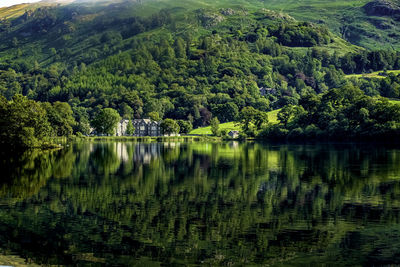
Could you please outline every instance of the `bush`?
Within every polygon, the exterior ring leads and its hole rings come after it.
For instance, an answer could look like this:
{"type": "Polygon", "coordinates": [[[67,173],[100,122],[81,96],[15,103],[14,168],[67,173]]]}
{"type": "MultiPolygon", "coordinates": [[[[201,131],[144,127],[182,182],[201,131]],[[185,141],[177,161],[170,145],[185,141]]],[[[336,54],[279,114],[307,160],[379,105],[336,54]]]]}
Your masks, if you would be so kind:
{"type": "Polygon", "coordinates": [[[299,139],[304,137],[304,132],[302,128],[298,127],[299,128],[296,128],[290,131],[288,135],[288,139],[299,139]]]}
{"type": "Polygon", "coordinates": [[[321,131],[316,125],[312,124],[306,127],[304,131],[305,136],[310,139],[315,138],[319,138],[317,137],[321,136],[321,131]]]}

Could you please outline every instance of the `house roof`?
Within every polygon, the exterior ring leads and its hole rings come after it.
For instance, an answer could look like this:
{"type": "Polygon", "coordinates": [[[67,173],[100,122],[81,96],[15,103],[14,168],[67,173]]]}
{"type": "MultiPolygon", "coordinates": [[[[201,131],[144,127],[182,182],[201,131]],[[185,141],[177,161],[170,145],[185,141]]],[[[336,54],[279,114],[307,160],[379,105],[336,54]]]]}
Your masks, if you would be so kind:
{"type": "Polygon", "coordinates": [[[159,122],[154,121],[150,119],[136,119],[132,121],[134,125],[135,124],[139,123],[152,124],[159,124],[159,122]]]}
{"type": "MultiPolygon", "coordinates": [[[[160,124],[160,122],[154,121],[150,119],[136,119],[132,120],[133,125],[134,124],[145,123],[146,125],[153,124],[158,124],[156,125],[160,124]]],[[[129,121],[130,120],[124,119],[119,122],[121,123],[128,123],[129,121]]]]}

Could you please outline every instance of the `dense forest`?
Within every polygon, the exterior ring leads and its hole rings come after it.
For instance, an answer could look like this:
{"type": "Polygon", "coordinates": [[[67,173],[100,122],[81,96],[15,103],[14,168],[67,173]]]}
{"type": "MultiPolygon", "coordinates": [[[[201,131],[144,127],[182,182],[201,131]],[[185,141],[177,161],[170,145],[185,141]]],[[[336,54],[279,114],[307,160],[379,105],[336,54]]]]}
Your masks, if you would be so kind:
{"type": "MultiPolygon", "coordinates": [[[[17,112],[25,112],[20,109],[13,111],[13,106],[23,102],[28,104],[25,109],[33,109],[28,105],[40,105],[36,111],[47,123],[49,130],[35,128],[36,122],[29,122],[14,127],[25,134],[29,132],[37,139],[47,136],[62,136],[74,134],[89,134],[96,118],[106,109],[117,111],[119,117],[127,119],[144,118],[170,119],[183,121],[194,128],[208,126],[215,117],[221,122],[235,121],[244,123],[242,131],[251,136],[273,136],[277,128],[289,131],[303,129],[312,126],[332,136],[337,134],[332,127],[318,124],[318,120],[304,104],[305,99],[317,99],[314,108],[330,115],[329,119],[338,122],[337,128],[346,127],[343,132],[359,131],[373,135],[381,132],[375,129],[392,122],[391,128],[395,133],[399,122],[397,117],[388,118],[388,114],[376,114],[379,109],[376,103],[386,103],[380,96],[395,99],[400,98],[400,76],[384,74],[386,70],[400,69],[400,52],[393,50],[371,50],[350,44],[323,25],[300,21],[286,14],[265,9],[252,10],[244,7],[186,10],[182,8],[165,8],[151,14],[138,15],[134,13],[115,16],[116,12],[152,2],[138,3],[129,1],[104,7],[95,6],[82,8],[76,5],[42,7],[27,11],[19,17],[0,20],[0,93],[5,97],[1,101],[2,128],[7,129],[17,121],[22,121],[17,112]],[[332,100],[324,100],[336,92],[344,92],[344,96],[357,92],[358,107],[343,107],[332,100]],[[267,119],[259,120],[267,111],[283,108],[279,127],[267,124],[267,119]],[[348,74],[365,73],[382,70],[381,79],[361,79],[345,77],[348,74]],[[367,109],[368,115],[350,118],[342,109],[367,109]],[[345,126],[337,116],[343,117],[357,125],[363,124],[365,128],[356,130],[356,126],[345,126]],[[300,119],[306,111],[311,119],[300,119]],[[369,115],[367,126],[362,123],[369,115]],[[246,119],[243,115],[250,113],[246,119]]],[[[397,106],[389,105],[380,109],[396,110],[397,106]]],[[[25,120],[31,120],[36,116],[32,113],[25,120]]],[[[2,130],[3,135],[11,136],[2,130]]]]}

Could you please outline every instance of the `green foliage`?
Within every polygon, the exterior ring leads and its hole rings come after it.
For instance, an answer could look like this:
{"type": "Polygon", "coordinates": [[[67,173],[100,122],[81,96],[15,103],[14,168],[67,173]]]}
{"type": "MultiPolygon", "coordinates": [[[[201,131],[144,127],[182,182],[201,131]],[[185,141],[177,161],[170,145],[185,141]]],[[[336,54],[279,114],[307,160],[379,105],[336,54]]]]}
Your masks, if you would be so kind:
{"type": "Polygon", "coordinates": [[[98,133],[103,134],[111,135],[115,134],[115,129],[117,125],[117,124],[121,119],[119,113],[115,110],[111,108],[106,108],[101,110],[100,110],[98,114],[97,114],[92,122],[92,125],[98,133]]]}
{"type": "Polygon", "coordinates": [[[183,134],[187,134],[191,132],[193,128],[193,127],[190,121],[180,120],[177,121],[177,122],[180,128],[180,131],[179,132],[183,134]]]}
{"type": "Polygon", "coordinates": [[[75,119],[76,123],[74,128],[74,132],[79,132],[83,134],[84,135],[89,135],[91,131],[90,126],[89,115],[86,108],[82,107],[75,107],[73,108],[73,112],[75,119]]]}
{"type": "MultiPolygon", "coordinates": [[[[46,110],[47,114],[48,120],[52,126],[54,133],[54,135],[59,136],[70,136],[73,132],[73,127],[77,124],[73,116],[73,111],[68,103],[58,101],[52,104],[48,103],[44,103],[43,105],[46,110]]],[[[79,130],[83,130],[83,132],[87,132],[83,125],[79,130]]]]}
{"type": "Polygon", "coordinates": [[[316,45],[327,44],[332,40],[329,34],[328,29],[324,28],[315,27],[310,27],[310,23],[305,22],[305,23],[292,24],[282,25],[276,28],[269,28],[270,33],[278,39],[280,43],[287,46],[302,47],[311,47],[316,45]]]}
{"type": "Polygon", "coordinates": [[[4,97],[0,96],[0,130],[1,138],[0,145],[3,147],[22,148],[22,149],[41,146],[50,134],[51,128],[46,115],[46,111],[40,104],[21,95],[15,95],[11,101],[7,101],[4,97]]]}
{"type": "Polygon", "coordinates": [[[220,134],[220,128],[219,130],[220,120],[219,122],[218,117],[213,117],[215,118],[212,118],[210,126],[211,126],[211,131],[214,136],[219,136],[220,134]]]}
{"type": "Polygon", "coordinates": [[[396,138],[400,132],[400,109],[398,105],[391,103],[386,98],[376,98],[367,96],[359,88],[348,85],[337,89],[333,89],[319,96],[313,95],[304,95],[299,101],[299,106],[285,106],[278,114],[278,118],[282,124],[268,127],[260,135],[273,138],[287,138],[296,139],[300,138],[317,139],[331,139],[340,140],[357,139],[378,140],[387,141],[396,138]]]}
{"type": "Polygon", "coordinates": [[[237,105],[233,102],[229,102],[224,104],[219,104],[215,105],[212,109],[213,114],[218,117],[221,121],[221,122],[225,122],[234,121],[236,120],[239,114],[239,111],[237,105]]]}
{"type": "Polygon", "coordinates": [[[153,112],[149,112],[148,115],[149,118],[154,121],[158,121],[157,122],[161,120],[161,119],[158,112],[154,111],[153,112]]]}
{"type": "Polygon", "coordinates": [[[160,126],[162,130],[163,134],[171,135],[172,134],[178,134],[180,131],[180,127],[178,123],[175,120],[171,119],[166,119],[161,122],[160,126]]]}
{"type": "Polygon", "coordinates": [[[268,123],[268,113],[257,110],[252,107],[246,107],[241,110],[240,115],[240,123],[241,121],[243,131],[248,135],[253,136],[257,135],[257,131],[261,129],[264,124],[268,123]]]}
{"type": "Polygon", "coordinates": [[[286,127],[289,122],[294,118],[300,116],[304,113],[304,111],[303,107],[299,106],[288,105],[286,106],[285,106],[279,111],[277,115],[277,119],[286,127]]]}
{"type": "Polygon", "coordinates": [[[135,129],[133,125],[132,120],[129,120],[129,121],[127,125],[126,134],[129,136],[131,136],[135,134],[135,129]]]}

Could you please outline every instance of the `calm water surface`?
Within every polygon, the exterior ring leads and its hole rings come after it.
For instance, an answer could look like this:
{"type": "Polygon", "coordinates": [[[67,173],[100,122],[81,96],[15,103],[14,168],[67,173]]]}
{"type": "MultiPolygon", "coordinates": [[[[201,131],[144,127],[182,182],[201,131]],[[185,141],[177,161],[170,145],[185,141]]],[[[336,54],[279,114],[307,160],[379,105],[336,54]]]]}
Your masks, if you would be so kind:
{"type": "Polygon", "coordinates": [[[169,265],[263,265],[278,266],[309,265],[316,266],[400,264],[400,149],[386,146],[336,145],[276,145],[256,143],[138,143],[101,142],[74,144],[61,151],[41,153],[35,152],[13,157],[7,154],[1,158],[0,209],[0,264],[25,263],[53,265],[142,265],[146,266],[169,265]]]}

